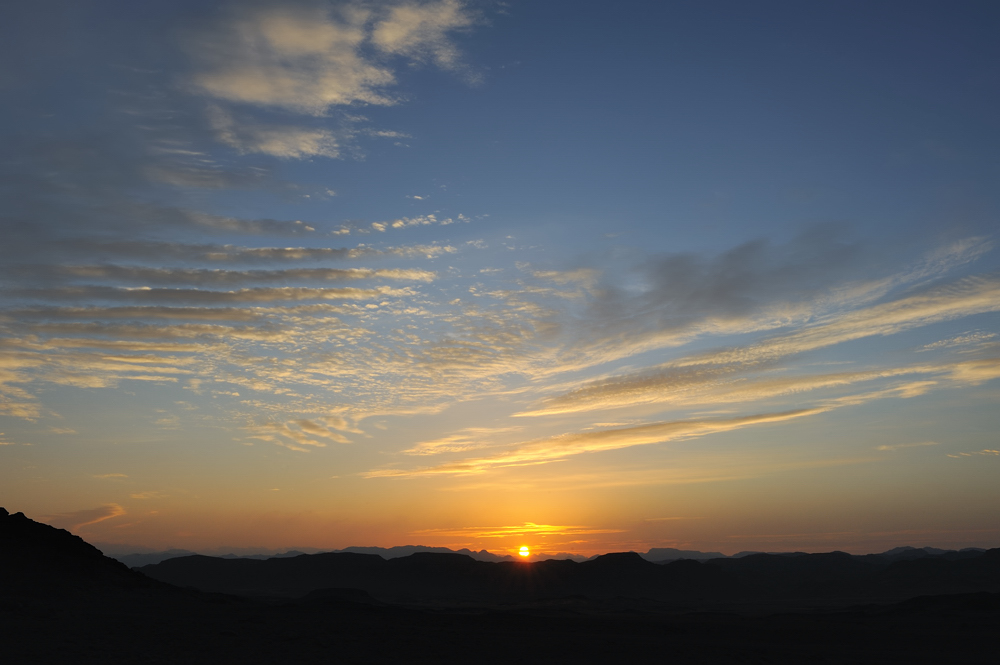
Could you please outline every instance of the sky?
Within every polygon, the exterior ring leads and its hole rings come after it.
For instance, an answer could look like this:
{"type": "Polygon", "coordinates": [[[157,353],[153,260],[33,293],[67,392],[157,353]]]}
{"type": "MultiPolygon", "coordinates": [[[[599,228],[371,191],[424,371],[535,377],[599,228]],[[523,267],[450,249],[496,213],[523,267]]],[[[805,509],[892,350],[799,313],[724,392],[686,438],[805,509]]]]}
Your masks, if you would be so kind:
{"type": "Polygon", "coordinates": [[[470,0],[167,2],[11,0],[0,15],[0,505],[100,542],[139,550],[424,545],[516,552],[592,554],[663,547],[717,551],[881,551],[897,546],[1000,547],[1000,224],[1000,6],[993,2],[693,2],[470,0]]]}

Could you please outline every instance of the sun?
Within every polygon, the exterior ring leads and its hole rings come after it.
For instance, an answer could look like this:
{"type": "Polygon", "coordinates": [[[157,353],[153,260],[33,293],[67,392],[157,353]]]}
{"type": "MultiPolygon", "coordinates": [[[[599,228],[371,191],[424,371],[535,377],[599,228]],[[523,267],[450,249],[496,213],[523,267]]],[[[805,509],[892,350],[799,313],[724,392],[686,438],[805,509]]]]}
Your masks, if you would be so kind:
{"type": "Polygon", "coordinates": [[[519,550],[519,555],[522,557],[528,557],[530,554],[529,548],[526,546],[521,546],[519,550]]]}

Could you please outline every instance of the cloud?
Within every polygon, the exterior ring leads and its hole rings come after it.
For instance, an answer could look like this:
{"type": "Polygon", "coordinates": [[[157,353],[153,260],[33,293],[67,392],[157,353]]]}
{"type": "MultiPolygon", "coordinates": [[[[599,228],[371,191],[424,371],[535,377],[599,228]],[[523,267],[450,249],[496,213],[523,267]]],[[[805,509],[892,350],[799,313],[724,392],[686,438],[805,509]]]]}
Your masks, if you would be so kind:
{"type": "Polygon", "coordinates": [[[143,500],[150,499],[161,498],[165,496],[162,492],[156,491],[147,491],[143,492],[134,493],[130,494],[130,498],[137,500],[143,500]]]}
{"type": "Polygon", "coordinates": [[[226,14],[210,28],[189,31],[184,45],[196,64],[190,80],[194,89],[218,100],[278,108],[319,116],[332,107],[359,104],[392,105],[396,100],[385,91],[397,80],[386,62],[365,52],[368,44],[385,54],[402,56],[412,60],[429,60],[446,69],[459,67],[458,51],[450,41],[449,32],[470,26],[472,21],[462,3],[454,1],[396,3],[383,15],[358,2],[333,6],[316,3],[289,3],[282,5],[238,9],[226,14]]]}
{"type": "Polygon", "coordinates": [[[290,125],[266,125],[258,122],[248,121],[236,122],[232,115],[227,113],[217,106],[213,106],[210,110],[209,116],[218,139],[242,153],[260,153],[287,159],[299,159],[316,156],[335,158],[339,156],[341,151],[340,141],[333,132],[327,129],[312,128],[290,125]]]}
{"type": "MultiPolygon", "coordinates": [[[[24,254],[31,256],[44,249],[46,260],[56,263],[80,256],[90,261],[115,261],[125,259],[134,260],[200,262],[238,264],[253,264],[296,261],[349,260],[368,257],[433,258],[459,251],[451,245],[423,244],[376,248],[364,245],[352,248],[304,247],[252,247],[233,245],[183,243],[143,239],[102,240],[91,237],[78,237],[69,239],[49,239],[42,246],[28,243],[12,265],[23,271],[24,254]]],[[[0,251],[12,248],[0,246],[0,251]]]]}
{"type": "Polygon", "coordinates": [[[415,535],[433,535],[456,536],[474,538],[501,538],[513,536],[560,536],[623,533],[622,529],[607,529],[585,526],[536,524],[531,522],[526,522],[520,525],[484,527],[465,527],[457,529],[427,529],[410,532],[415,535]]]}
{"type": "MultiPolygon", "coordinates": [[[[779,344],[817,349],[818,329],[836,343],[850,330],[838,324],[854,316],[853,330],[883,331],[858,312],[893,304],[883,302],[887,289],[938,274],[927,268],[903,271],[911,281],[895,276],[845,283],[842,273],[812,275],[807,265],[814,256],[764,244],[723,260],[695,258],[696,274],[721,285],[701,308],[648,290],[669,287],[669,281],[642,280],[677,257],[654,257],[635,276],[636,290],[618,284],[626,299],[623,325],[600,318],[614,272],[602,269],[540,270],[522,264],[512,278],[482,277],[456,269],[438,273],[412,265],[412,259],[431,259],[458,253],[451,245],[317,247],[158,241],[152,226],[50,241],[39,262],[0,262],[9,281],[0,328],[0,357],[13,356],[9,369],[0,364],[0,411],[36,419],[42,411],[33,383],[109,388],[125,381],[201,383],[234,429],[246,426],[242,414],[252,411],[260,421],[245,434],[296,450],[314,450],[362,432],[356,425],[372,414],[438,413],[457,402],[501,396],[527,411],[571,412],[610,405],[709,404],[783,398],[817,390],[825,409],[835,395],[863,382],[912,395],[943,385],[985,381],[997,373],[997,365],[983,358],[965,365],[935,363],[824,374],[790,372],[779,344]],[[710,353],[689,353],[642,373],[619,367],[597,380],[552,385],[550,377],[664,346],[731,332],[755,333],[758,341],[710,353]],[[732,268],[738,296],[743,278],[757,281],[744,311],[721,276],[732,268]],[[780,275],[793,284],[768,300],[773,258],[793,267],[780,275]],[[361,258],[384,260],[384,267],[328,267],[361,258]],[[791,331],[760,340],[759,334],[784,326],[791,331]],[[353,281],[356,288],[313,288],[353,281]],[[328,404],[335,417],[316,412],[318,404],[328,404]],[[417,282],[383,286],[374,280],[417,282]]],[[[508,445],[510,428],[476,428],[401,446],[411,455],[479,455],[482,468],[554,461],[553,452],[508,445]]],[[[203,215],[175,208],[169,224],[185,226],[185,239],[216,232],[309,233],[304,223],[203,215]]],[[[388,230],[442,224],[446,218],[428,215],[383,222],[388,230]]],[[[966,306],[944,316],[956,317],[980,310],[968,304],[982,284],[958,288],[953,300],[966,306]]],[[[788,404],[768,404],[753,411],[785,414],[788,404]]],[[[880,319],[908,329],[894,312],[884,308],[880,319]]],[[[959,262],[969,248],[934,260],[959,262]]],[[[928,289],[905,298],[934,294],[928,289]]]]}
{"type": "Polygon", "coordinates": [[[926,441],[922,442],[914,442],[895,444],[890,444],[880,445],[876,447],[876,450],[881,451],[894,451],[908,448],[934,446],[939,445],[939,443],[935,441],[926,441]]]}
{"type": "Polygon", "coordinates": [[[43,360],[31,354],[2,348],[6,346],[12,346],[0,336],[0,414],[32,421],[38,419],[41,415],[41,406],[29,392],[13,384],[22,383],[27,380],[27,373],[43,364],[43,360]]]}
{"type": "Polygon", "coordinates": [[[300,281],[348,281],[377,278],[425,282],[432,282],[436,277],[435,272],[419,269],[338,269],[326,268],[242,271],[215,269],[189,269],[110,265],[57,266],[48,270],[51,275],[80,279],[96,279],[123,282],[139,282],[145,285],[162,285],[175,284],[194,285],[206,287],[238,285],[248,283],[266,283],[300,281]]]}
{"type": "Polygon", "coordinates": [[[519,431],[523,429],[520,425],[496,428],[474,427],[466,428],[448,436],[418,443],[402,452],[413,455],[432,455],[447,452],[462,452],[494,445],[491,441],[494,435],[519,431]]]}
{"type": "Polygon", "coordinates": [[[992,449],[983,449],[983,450],[972,452],[963,452],[956,454],[948,454],[947,456],[951,458],[975,457],[976,456],[1000,456],[1000,450],[992,449]]]}
{"type": "Polygon", "coordinates": [[[629,255],[627,265],[606,267],[587,312],[571,321],[575,338],[565,349],[556,372],[571,371],[628,357],[653,350],[680,346],[705,337],[765,332],[794,326],[799,327],[870,305],[901,287],[941,277],[949,271],[972,262],[990,249],[991,243],[981,238],[967,239],[929,253],[902,270],[883,276],[885,259],[860,242],[845,242],[836,226],[816,227],[781,246],[762,240],[748,242],[712,258],[690,253],[643,258],[629,255]]]}
{"type": "Polygon", "coordinates": [[[260,219],[250,220],[191,211],[180,211],[181,215],[191,222],[208,229],[223,231],[258,234],[298,235],[314,231],[315,229],[299,220],[289,221],[284,221],[269,219],[260,219]]]}
{"type": "Polygon", "coordinates": [[[661,328],[674,328],[702,318],[730,319],[747,317],[775,302],[808,302],[829,291],[830,286],[856,270],[866,262],[865,248],[859,243],[846,241],[838,229],[829,226],[815,228],[785,244],[776,246],[762,239],[744,243],[715,257],[706,257],[691,253],[661,255],[647,258],[625,273],[625,283],[606,283],[594,304],[592,314],[602,320],[624,318],[630,326],[654,324],[661,328]]]}
{"type": "Polygon", "coordinates": [[[535,278],[550,280],[558,284],[563,285],[575,283],[579,283],[589,288],[593,285],[600,276],[600,271],[592,268],[581,268],[567,271],[533,271],[532,274],[535,278]]]}
{"type": "Polygon", "coordinates": [[[570,433],[519,443],[491,456],[448,462],[435,466],[408,470],[392,469],[377,469],[360,474],[367,478],[478,474],[497,469],[555,462],[580,454],[611,451],[632,447],[699,438],[709,435],[733,431],[756,425],[781,423],[823,414],[841,408],[860,405],[885,398],[909,398],[924,394],[938,384],[932,381],[914,381],[871,392],[851,394],[826,400],[817,405],[780,412],[765,413],[727,418],[666,421],[628,427],[570,433]]]}
{"type": "Polygon", "coordinates": [[[232,107],[278,110],[316,117],[327,117],[333,109],[370,105],[394,105],[400,100],[389,91],[397,82],[391,56],[404,58],[412,63],[430,62],[444,69],[463,72],[469,81],[476,78],[462,62],[449,34],[467,28],[474,23],[464,4],[456,0],[440,0],[428,2],[397,2],[392,4],[296,2],[261,5],[238,5],[208,24],[187,31],[182,43],[193,64],[187,79],[190,91],[216,100],[208,109],[208,118],[217,140],[243,153],[260,153],[280,158],[339,157],[357,133],[398,139],[406,135],[395,131],[349,128],[360,116],[341,115],[344,128],[336,131],[324,126],[266,122],[233,112],[232,107]]]}
{"type": "Polygon", "coordinates": [[[55,527],[70,530],[78,529],[126,514],[125,510],[119,504],[109,503],[96,508],[46,516],[40,519],[45,522],[55,527]]]}
{"type": "Polygon", "coordinates": [[[0,394],[0,414],[30,421],[37,420],[41,415],[41,405],[31,402],[21,402],[10,400],[6,397],[0,394]]]}
{"type": "Polygon", "coordinates": [[[305,419],[298,419],[291,422],[296,426],[308,434],[325,438],[338,443],[350,443],[350,440],[344,436],[325,427],[311,420],[305,419]]]}
{"type": "Polygon", "coordinates": [[[352,426],[345,418],[338,416],[328,416],[319,418],[323,422],[330,428],[341,431],[344,431],[357,434],[364,434],[363,430],[352,426]]]}
{"type": "Polygon", "coordinates": [[[760,414],[726,419],[661,422],[631,427],[560,435],[517,444],[507,451],[488,457],[463,460],[415,470],[400,470],[386,469],[369,471],[361,475],[368,478],[385,477],[408,477],[428,475],[459,475],[480,473],[497,468],[547,463],[562,460],[574,455],[614,450],[642,445],[647,445],[692,438],[739,429],[752,425],[782,422],[826,412],[831,407],[815,407],[778,413],[760,414]]]}
{"type": "Polygon", "coordinates": [[[169,319],[241,322],[258,321],[264,317],[264,313],[258,310],[243,308],[175,307],[142,306],[128,307],[89,307],[50,307],[7,310],[11,316],[22,321],[26,319],[66,320],[79,319],[103,320],[130,319],[169,319]]]}
{"type": "Polygon", "coordinates": [[[362,51],[371,14],[360,5],[342,5],[335,10],[321,5],[290,4],[285,6],[260,7],[230,12],[208,30],[191,31],[185,45],[197,65],[191,79],[192,85],[206,95],[226,101],[273,107],[321,116],[331,106],[361,103],[386,105],[394,102],[381,91],[396,81],[391,70],[366,58],[362,51]]]}
{"type": "MultiPolygon", "coordinates": [[[[764,370],[785,357],[867,337],[892,335],[910,329],[981,313],[1000,311],[1000,280],[993,277],[970,277],[957,282],[880,304],[831,315],[791,333],[775,336],[750,345],[682,357],[654,368],[631,374],[589,382],[581,387],[543,401],[541,405],[520,415],[544,415],[658,402],[685,401],[685,394],[713,383],[720,383],[750,371],[764,370]]],[[[778,394],[784,385],[786,390],[807,389],[802,378],[771,380],[770,394],[778,394]]],[[[827,384],[865,380],[865,372],[828,376],[819,380],[827,384]]],[[[992,364],[963,366],[965,374],[981,373],[985,380],[992,376],[992,364]]]]}
{"type": "Polygon", "coordinates": [[[441,0],[437,2],[409,2],[398,4],[390,9],[387,17],[376,25],[372,35],[372,41],[376,47],[387,53],[406,56],[413,59],[428,59],[445,69],[453,69],[459,66],[459,53],[447,36],[451,31],[472,26],[473,19],[462,2],[455,0],[441,0]]]}
{"type": "Polygon", "coordinates": [[[788,355],[872,336],[887,336],[918,327],[981,313],[1000,311],[1000,278],[977,276],[967,278],[914,295],[840,315],[833,315],[829,320],[788,335],[776,337],[750,348],[749,354],[737,352],[729,357],[740,359],[755,355],[760,358],[788,355]]]}
{"type": "Polygon", "coordinates": [[[301,447],[321,448],[326,447],[327,443],[316,438],[344,444],[351,442],[348,438],[310,419],[297,419],[282,423],[271,422],[250,429],[256,432],[250,437],[301,452],[306,452],[309,448],[301,447]]]}
{"type": "Polygon", "coordinates": [[[950,348],[976,346],[995,338],[999,335],[995,333],[971,332],[925,345],[917,350],[922,351],[930,351],[950,348]]]}
{"type": "Polygon", "coordinates": [[[409,289],[396,289],[384,286],[366,289],[348,287],[342,288],[277,287],[271,288],[247,288],[230,291],[214,291],[198,289],[172,289],[141,287],[125,288],[98,286],[81,286],[77,287],[61,287],[46,289],[11,289],[7,296],[17,298],[72,301],[89,300],[129,300],[143,302],[220,304],[237,303],[264,303],[284,301],[323,300],[362,300],[413,295],[409,289]]]}
{"type": "Polygon", "coordinates": [[[1000,358],[985,358],[956,363],[950,369],[950,380],[967,385],[978,385],[984,382],[1000,378],[1000,358]]]}
{"type": "Polygon", "coordinates": [[[817,390],[848,387],[855,384],[916,374],[935,375],[950,375],[954,379],[960,373],[981,374],[980,382],[989,378],[994,370],[993,364],[988,362],[981,367],[958,364],[919,365],[861,371],[824,374],[806,374],[793,376],[763,377],[748,376],[748,368],[736,366],[709,372],[701,368],[649,374],[645,380],[638,380],[633,376],[623,377],[614,388],[615,379],[606,380],[567,394],[565,403],[555,398],[539,409],[519,413],[514,416],[542,416],[583,410],[586,403],[586,410],[664,403],[673,406],[716,405],[733,405],[777,397],[797,395],[817,390]]]}
{"type": "MultiPolygon", "coordinates": [[[[458,214],[456,218],[446,218],[440,219],[434,214],[428,214],[411,218],[409,217],[403,217],[390,221],[386,221],[374,222],[370,224],[371,228],[375,231],[383,233],[390,229],[400,229],[417,226],[447,226],[457,222],[462,223],[469,223],[470,219],[462,214],[458,214]]],[[[475,244],[476,241],[471,241],[467,244],[475,244]]]]}

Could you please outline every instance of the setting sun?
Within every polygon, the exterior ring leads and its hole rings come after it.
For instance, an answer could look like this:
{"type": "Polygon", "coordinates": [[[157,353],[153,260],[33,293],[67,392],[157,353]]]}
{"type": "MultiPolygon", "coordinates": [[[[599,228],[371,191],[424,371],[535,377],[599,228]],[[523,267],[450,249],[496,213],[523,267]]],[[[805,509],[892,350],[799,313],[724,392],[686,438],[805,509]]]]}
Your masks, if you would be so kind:
{"type": "Polygon", "coordinates": [[[526,546],[521,546],[519,550],[519,555],[522,557],[528,557],[530,554],[529,548],[526,546]]]}

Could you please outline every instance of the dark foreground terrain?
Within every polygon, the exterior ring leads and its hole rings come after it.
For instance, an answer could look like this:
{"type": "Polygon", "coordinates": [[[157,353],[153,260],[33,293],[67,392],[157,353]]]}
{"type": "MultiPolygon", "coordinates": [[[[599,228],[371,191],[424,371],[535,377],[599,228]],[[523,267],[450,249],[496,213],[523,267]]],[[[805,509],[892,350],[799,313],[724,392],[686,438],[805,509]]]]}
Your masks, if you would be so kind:
{"type": "MultiPolygon", "coordinates": [[[[377,569],[370,579],[404,583],[407,604],[390,603],[363,589],[325,588],[295,598],[291,592],[251,597],[180,588],[132,571],[71,534],[0,510],[0,662],[287,663],[399,663],[626,662],[633,659],[683,663],[996,663],[1000,655],[1000,594],[988,592],[996,581],[996,551],[975,567],[948,568],[954,561],[931,565],[922,579],[945,591],[901,601],[842,605],[859,590],[836,594],[858,570],[833,578],[821,563],[793,564],[791,579],[782,572],[783,563],[761,558],[752,573],[723,570],[720,580],[737,585],[700,600],[691,592],[679,602],[670,596],[666,582],[639,594],[634,587],[649,575],[680,578],[679,569],[663,573],[672,564],[644,570],[626,555],[597,559],[595,568],[562,568],[553,576],[536,564],[484,564],[522,566],[461,573],[450,555],[430,555],[409,563],[408,573],[377,569]],[[978,583],[984,591],[947,594],[947,589],[978,583]],[[442,579],[452,579],[445,590],[421,599],[418,590],[439,588],[442,579]],[[548,591],[569,588],[589,590],[590,594],[546,595],[548,591]],[[756,605],[753,601],[762,588],[777,588],[756,605]],[[481,597],[464,592],[470,585],[481,597]]],[[[896,569],[876,599],[906,593],[899,578],[921,578],[919,571],[896,569]]],[[[891,564],[859,572],[874,585],[891,564]]],[[[688,589],[700,585],[697,568],[688,589]]]]}

